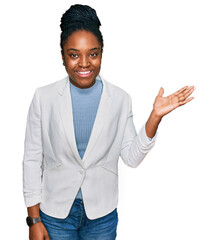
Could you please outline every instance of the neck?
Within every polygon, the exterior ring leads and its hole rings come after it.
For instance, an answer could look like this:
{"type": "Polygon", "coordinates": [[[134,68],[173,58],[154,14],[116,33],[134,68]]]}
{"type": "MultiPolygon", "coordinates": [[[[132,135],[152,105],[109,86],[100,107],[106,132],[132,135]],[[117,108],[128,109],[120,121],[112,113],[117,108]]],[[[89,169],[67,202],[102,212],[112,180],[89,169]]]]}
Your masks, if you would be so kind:
{"type": "Polygon", "coordinates": [[[95,84],[96,80],[95,78],[93,82],[92,80],[92,83],[88,86],[81,86],[76,82],[74,81],[70,78],[69,78],[71,83],[75,86],[82,89],[90,88],[91,87],[95,84]]]}

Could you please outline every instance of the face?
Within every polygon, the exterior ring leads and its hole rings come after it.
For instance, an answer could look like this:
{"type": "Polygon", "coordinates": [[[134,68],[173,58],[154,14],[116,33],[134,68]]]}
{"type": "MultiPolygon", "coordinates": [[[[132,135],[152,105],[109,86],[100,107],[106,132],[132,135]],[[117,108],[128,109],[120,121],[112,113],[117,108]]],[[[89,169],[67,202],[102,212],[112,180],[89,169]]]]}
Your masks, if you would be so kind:
{"type": "Polygon", "coordinates": [[[87,88],[93,86],[95,82],[95,79],[98,75],[100,71],[101,61],[102,55],[101,46],[96,36],[92,33],[88,31],[82,30],[78,30],[70,35],[67,40],[63,47],[63,53],[62,57],[65,65],[66,70],[69,76],[71,83],[80,88],[87,88]]]}

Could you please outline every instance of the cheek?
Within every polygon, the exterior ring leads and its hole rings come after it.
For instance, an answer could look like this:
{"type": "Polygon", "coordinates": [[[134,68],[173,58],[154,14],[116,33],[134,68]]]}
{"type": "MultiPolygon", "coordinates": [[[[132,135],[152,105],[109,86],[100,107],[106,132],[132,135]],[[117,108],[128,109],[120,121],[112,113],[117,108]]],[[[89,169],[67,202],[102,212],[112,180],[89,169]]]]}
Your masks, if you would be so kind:
{"type": "Polygon", "coordinates": [[[77,64],[77,61],[73,60],[68,60],[67,62],[67,66],[70,68],[74,68],[77,64]]]}
{"type": "Polygon", "coordinates": [[[101,64],[101,59],[100,61],[99,59],[95,61],[93,65],[97,68],[100,68],[101,64]]]}

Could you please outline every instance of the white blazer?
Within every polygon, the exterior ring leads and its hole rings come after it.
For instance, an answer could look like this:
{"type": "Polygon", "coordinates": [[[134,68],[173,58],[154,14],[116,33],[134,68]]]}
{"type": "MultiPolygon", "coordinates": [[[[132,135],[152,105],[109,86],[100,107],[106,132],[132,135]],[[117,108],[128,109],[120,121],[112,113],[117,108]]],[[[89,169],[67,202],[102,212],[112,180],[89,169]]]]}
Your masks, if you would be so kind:
{"type": "Polygon", "coordinates": [[[151,141],[147,137],[144,123],[137,135],[133,121],[132,102],[130,95],[120,88],[107,81],[100,74],[97,78],[103,82],[103,89],[96,117],[88,144],[83,159],[81,159],[77,149],[75,138],[73,122],[73,115],[70,91],[70,82],[68,76],[63,79],[42,87],[36,88],[28,113],[24,146],[23,169],[23,191],[26,208],[39,203],[40,209],[46,214],[58,218],[66,218],[74,201],[80,187],[81,187],[86,214],[89,219],[95,219],[104,216],[112,211],[117,207],[118,201],[118,160],[120,156],[126,165],[134,168],[138,166],[154,145],[157,133],[151,141]]]}

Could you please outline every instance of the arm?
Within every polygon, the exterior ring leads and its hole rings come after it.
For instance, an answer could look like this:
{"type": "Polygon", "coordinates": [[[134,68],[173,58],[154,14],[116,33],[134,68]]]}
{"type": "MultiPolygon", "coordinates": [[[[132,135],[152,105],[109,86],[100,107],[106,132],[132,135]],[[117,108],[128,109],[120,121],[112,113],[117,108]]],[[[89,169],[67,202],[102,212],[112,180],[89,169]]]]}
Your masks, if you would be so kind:
{"type": "Polygon", "coordinates": [[[150,115],[148,120],[147,121],[145,126],[145,130],[147,134],[147,135],[149,138],[153,138],[156,133],[158,127],[160,122],[161,122],[162,118],[158,116],[154,110],[153,110],[150,115]]]}
{"type": "Polygon", "coordinates": [[[33,206],[27,208],[28,216],[32,217],[30,218],[35,218],[40,217],[39,210],[39,204],[37,204],[33,206]]]}
{"type": "MultiPolygon", "coordinates": [[[[28,112],[26,131],[25,140],[25,145],[23,163],[23,191],[25,202],[27,208],[28,216],[35,218],[40,216],[39,211],[39,202],[41,202],[41,190],[42,162],[43,156],[42,152],[41,131],[41,115],[37,90],[36,90],[28,112]]],[[[32,240],[45,240],[43,239],[50,240],[48,233],[43,223],[40,222],[35,224],[29,228],[29,239],[32,240]]]]}
{"type": "Polygon", "coordinates": [[[157,134],[151,139],[147,136],[145,129],[145,124],[143,124],[137,135],[133,120],[132,104],[132,100],[129,94],[129,111],[125,128],[122,142],[121,147],[120,155],[124,163],[128,166],[134,168],[138,166],[142,161],[149,151],[153,148],[157,134]]]}
{"type": "Polygon", "coordinates": [[[37,90],[36,90],[28,112],[26,129],[24,145],[23,168],[23,191],[26,207],[30,207],[40,202],[41,202],[41,186],[42,166],[43,154],[42,150],[41,127],[41,113],[39,103],[39,98],[37,90]]]}
{"type": "Polygon", "coordinates": [[[141,128],[137,136],[133,121],[132,104],[131,98],[129,95],[129,112],[122,143],[120,155],[125,164],[131,167],[137,167],[142,161],[147,154],[154,146],[157,135],[157,129],[163,117],[164,116],[176,108],[192,100],[193,97],[186,99],[194,91],[194,87],[188,87],[186,86],[173,94],[167,97],[163,97],[164,90],[161,88],[157,96],[153,105],[153,109],[146,123],[141,128]],[[153,138],[150,141],[149,138],[153,138]]]}

